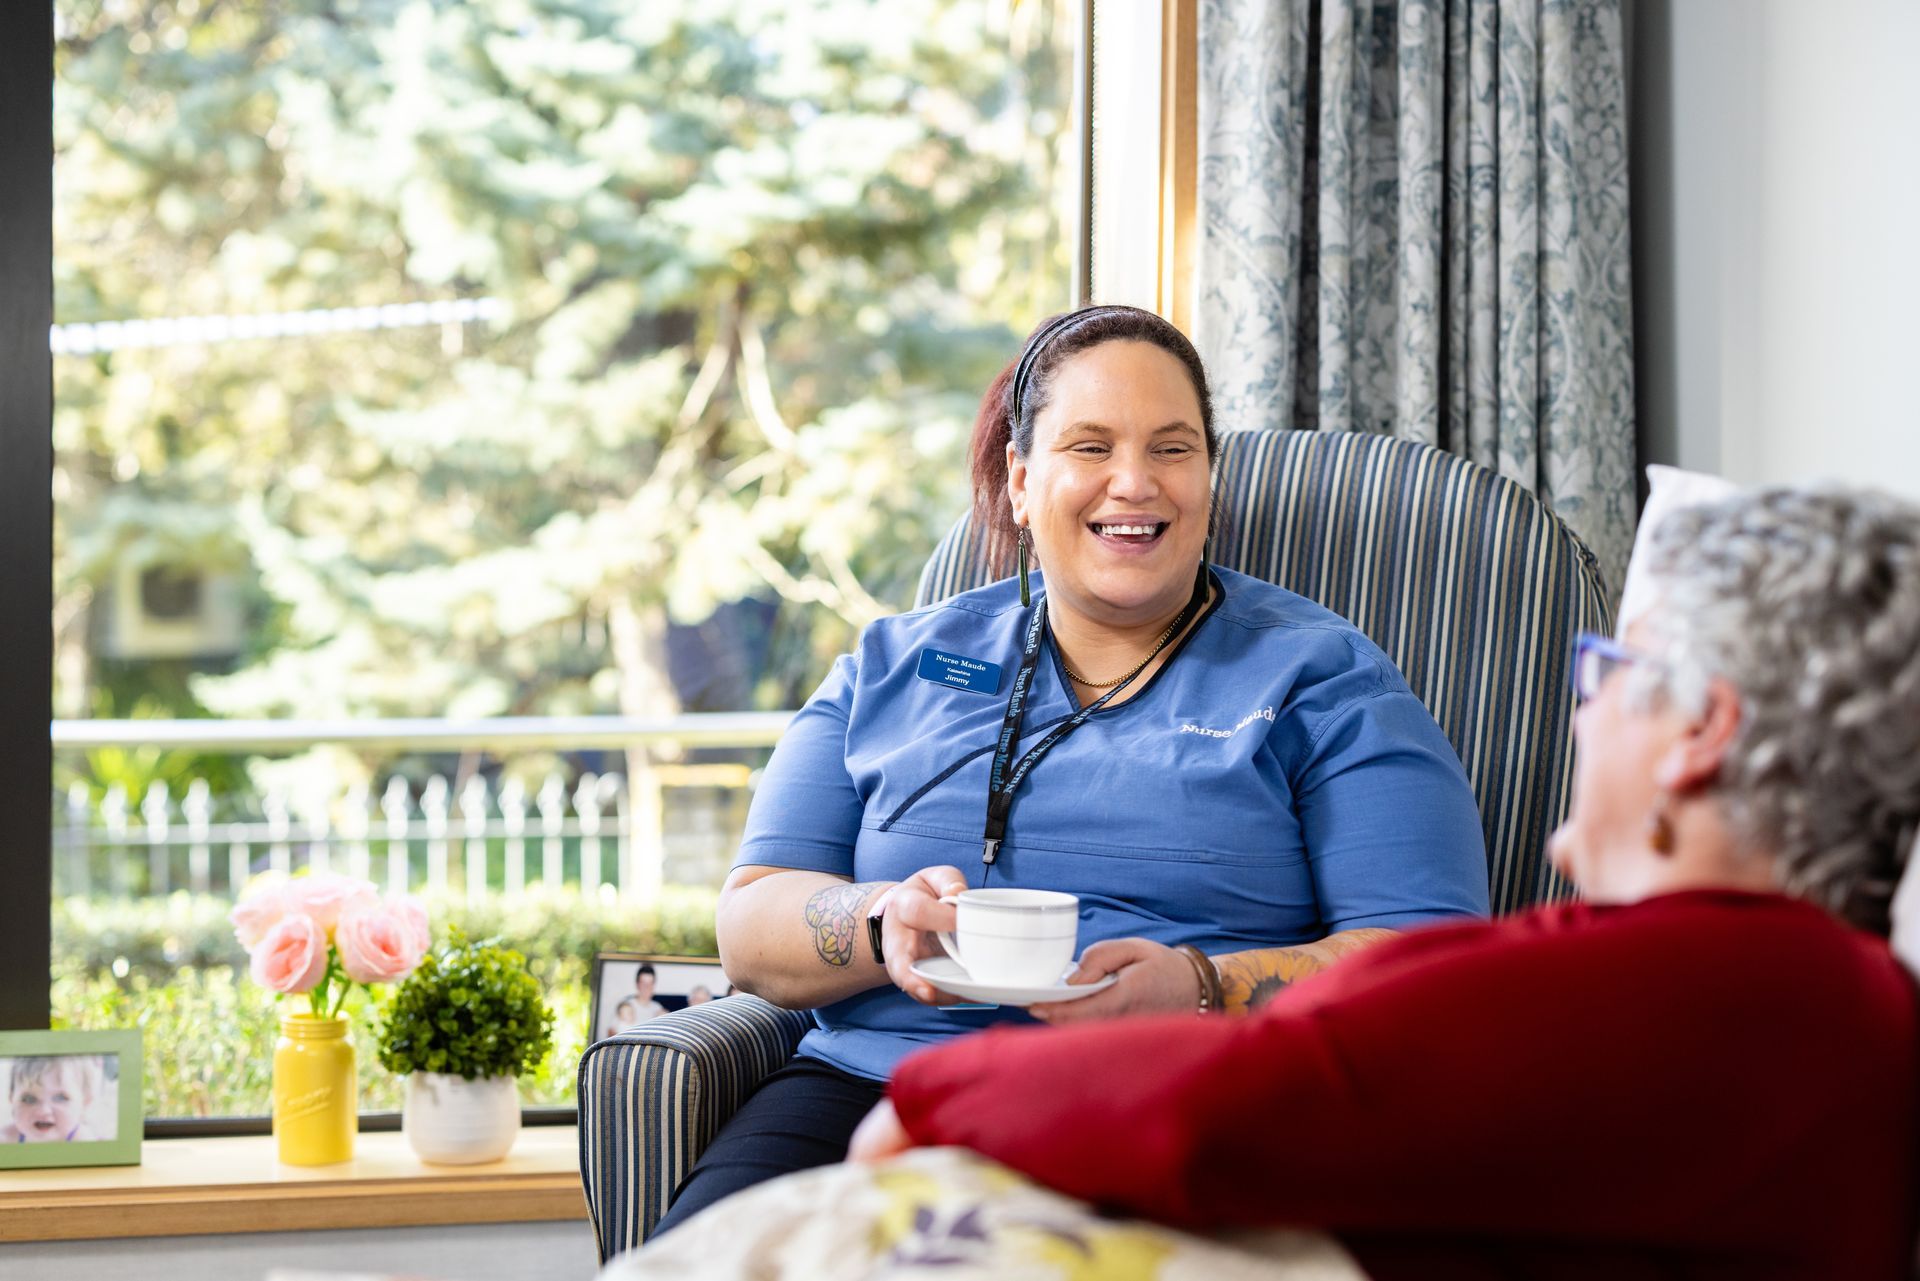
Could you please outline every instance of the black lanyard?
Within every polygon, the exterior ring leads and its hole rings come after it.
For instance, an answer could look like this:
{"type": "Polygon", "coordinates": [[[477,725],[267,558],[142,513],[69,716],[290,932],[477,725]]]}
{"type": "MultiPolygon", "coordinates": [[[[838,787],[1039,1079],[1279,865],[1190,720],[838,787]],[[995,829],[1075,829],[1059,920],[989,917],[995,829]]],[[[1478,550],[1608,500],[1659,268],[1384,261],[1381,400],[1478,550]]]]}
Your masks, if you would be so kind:
{"type": "MultiPolygon", "coordinates": [[[[1012,689],[991,766],[982,858],[983,864],[993,864],[1004,841],[1014,797],[1024,778],[1050,750],[1137,679],[1137,671],[1058,725],[1008,770],[1018,739],[1046,630],[1047,598],[1043,595],[1033,606],[1026,631],[1021,660],[1012,689]]],[[[1168,633],[1170,643],[1176,643],[1207,600],[1208,579],[1203,562],[1192,596],[1168,633]]]]}

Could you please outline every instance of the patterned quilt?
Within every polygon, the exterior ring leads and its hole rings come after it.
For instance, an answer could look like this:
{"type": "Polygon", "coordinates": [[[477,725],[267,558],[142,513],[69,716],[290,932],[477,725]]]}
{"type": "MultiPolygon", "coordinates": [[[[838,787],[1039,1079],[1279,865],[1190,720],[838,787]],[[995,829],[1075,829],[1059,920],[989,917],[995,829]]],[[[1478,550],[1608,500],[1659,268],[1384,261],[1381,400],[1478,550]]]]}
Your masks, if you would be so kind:
{"type": "Polygon", "coordinates": [[[1352,1259],[1332,1238],[1316,1233],[1279,1231],[1202,1237],[1144,1222],[1104,1217],[1087,1205],[1044,1189],[991,1162],[957,1149],[920,1149],[880,1166],[837,1165],[799,1173],[755,1187],[717,1204],[644,1248],[615,1258],[602,1273],[601,1281],[676,1281],[695,1278],[735,1281],[800,1281],[829,1276],[846,1281],[1252,1281],[1367,1281],[1352,1259]]]}

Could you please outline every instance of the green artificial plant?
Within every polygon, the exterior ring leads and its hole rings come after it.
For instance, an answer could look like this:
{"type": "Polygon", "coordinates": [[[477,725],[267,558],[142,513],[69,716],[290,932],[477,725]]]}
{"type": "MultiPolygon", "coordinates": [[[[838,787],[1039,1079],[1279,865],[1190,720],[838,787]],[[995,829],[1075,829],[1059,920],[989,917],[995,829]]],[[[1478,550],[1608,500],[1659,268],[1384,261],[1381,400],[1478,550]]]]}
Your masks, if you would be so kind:
{"type": "Polygon", "coordinates": [[[502,1076],[520,1076],[532,1070],[552,1049],[553,1014],[546,1006],[538,980],[529,972],[523,953],[486,940],[470,942],[456,929],[447,945],[438,953],[429,953],[415,972],[398,987],[379,1028],[377,1048],[380,1065],[398,1075],[427,1072],[455,1075],[471,1080],[502,1076]]]}

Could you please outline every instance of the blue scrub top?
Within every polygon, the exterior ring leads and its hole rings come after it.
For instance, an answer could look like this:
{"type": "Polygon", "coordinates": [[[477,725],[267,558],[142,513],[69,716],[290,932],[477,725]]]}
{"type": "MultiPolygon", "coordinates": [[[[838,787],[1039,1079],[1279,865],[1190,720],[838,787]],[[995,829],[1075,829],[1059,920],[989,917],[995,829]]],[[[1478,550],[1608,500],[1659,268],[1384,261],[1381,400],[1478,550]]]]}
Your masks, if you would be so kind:
{"type": "MultiPolygon", "coordinates": [[[[1141,937],[1216,954],[1314,941],[1336,931],[1487,915],[1488,885],[1480,815],[1456,753],[1389,659],[1355,627],[1325,608],[1260,579],[1216,569],[1217,602],[1152,680],[1129,700],[1102,710],[1056,745],[1023,781],[995,864],[980,859],[990,760],[1019,662],[1027,612],[1011,579],[867,626],[853,654],[841,657],[779,742],[755,795],[736,863],[820,871],[861,881],[899,880],[934,864],[960,867],[971,885],[1047,888],[1081,896],[1080,948],[1108,938],[1141,937]],[[970,676],[971,689],[922,677],[924,651],[998,665],[996,681],[970,676]]],[[[799,1052],[878,1080],[910,1051],[989,1023],[1033,1020],[1019,1009],[952,1011],[926,1007],[886,985],[818,1010],[799,1052]]],[[[1019,754],[1079,707],[1050,640],[1034,678],[1019,754]]]]}

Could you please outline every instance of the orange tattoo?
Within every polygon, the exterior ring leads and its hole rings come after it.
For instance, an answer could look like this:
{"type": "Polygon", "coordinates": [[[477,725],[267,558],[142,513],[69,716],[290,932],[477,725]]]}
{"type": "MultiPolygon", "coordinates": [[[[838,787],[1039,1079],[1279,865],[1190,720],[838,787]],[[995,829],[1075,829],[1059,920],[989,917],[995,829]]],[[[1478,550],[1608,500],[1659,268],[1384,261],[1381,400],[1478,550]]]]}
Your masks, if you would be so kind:
{"type": "Polygon", "coordinates": [[[1244,1013],[1259,1008],[1297,979],[1316,973],[1343,956],[1393,935],[1396,931],[1374,928],[1341,932],[1314,943],[1290,947],[1251,950],[1212,958],[1220,975],[1226,1010],[1244,1013]]]}

